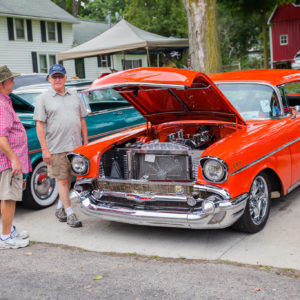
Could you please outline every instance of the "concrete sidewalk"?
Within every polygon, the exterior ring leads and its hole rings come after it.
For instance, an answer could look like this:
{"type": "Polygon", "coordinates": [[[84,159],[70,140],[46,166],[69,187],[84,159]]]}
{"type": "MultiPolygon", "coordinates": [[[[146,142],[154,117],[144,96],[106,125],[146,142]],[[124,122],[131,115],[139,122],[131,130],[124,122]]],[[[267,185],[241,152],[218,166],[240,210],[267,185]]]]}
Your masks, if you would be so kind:
{"type": "Polygon", "coordinates": [[[79,211],[78,215],[84,224],[83,228],[71,228],[65,223],[58,222],[54,216],[55,206],[39,211],[31,211],[18,206],[15,219],[15,224],[18,228],[28,230],[32,241],[62,244],[100,252],[135,253],[145,255],[177,258],[181,257],[193,259],[224,260],[251,264],[266,265],[277,267],[300,269],[300,190],[299,188],[283,199],[273,199],[269,220],[264,230],[256,234],[251,235],[235,232],[229,229],[221,230],[194,230],[138,226],[106,221],[83,215],[79,211]]]}

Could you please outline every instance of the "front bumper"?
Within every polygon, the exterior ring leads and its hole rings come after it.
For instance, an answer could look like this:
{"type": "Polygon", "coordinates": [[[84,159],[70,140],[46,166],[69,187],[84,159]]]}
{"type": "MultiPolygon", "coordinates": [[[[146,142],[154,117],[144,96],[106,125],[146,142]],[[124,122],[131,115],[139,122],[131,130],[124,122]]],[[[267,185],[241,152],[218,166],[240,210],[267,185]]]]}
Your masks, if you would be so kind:
{"type": "Polygon", "coordinates": [[[96,201],[91,192],[95,187],[95,181],[83,179],[75,184],[75,189],[71,191],[70,198],[79,202],[79,207],[82,212],[88,215],[95,216],[107,220],[132,224],[143,225],[166,227],[174,227],[198,229],[215,229],[228,227],[235,223],[243,213],[249,196],[247,192],[236,198],[232,199],[227,192],[219,188],[213,186],[199,185],[194,184],[188,188],[203,193],[208,197],[195,200],[198,205],[183,208],[182,203],[190,201],[192,197],[189,195],[169,195],[156,193],[150,197],[145,197],[145,193],[135,193],[137,204],[132,206],[122,205],[122,201],[114,202],[109,200],[114,198],[125,199],[134,196],[128,193],[112,191],[104,191],[101,197],[104,196],[105,200],[96,201]],[[148,205],[148,200],[143,200],[143,206],[140,199],[151,198],[151,203],[172,203],[171,207],[167,207],[163,205],[148,205]],[[82,188],[80,193],[74,190],[79,188],[78,187],[82,188]]]}

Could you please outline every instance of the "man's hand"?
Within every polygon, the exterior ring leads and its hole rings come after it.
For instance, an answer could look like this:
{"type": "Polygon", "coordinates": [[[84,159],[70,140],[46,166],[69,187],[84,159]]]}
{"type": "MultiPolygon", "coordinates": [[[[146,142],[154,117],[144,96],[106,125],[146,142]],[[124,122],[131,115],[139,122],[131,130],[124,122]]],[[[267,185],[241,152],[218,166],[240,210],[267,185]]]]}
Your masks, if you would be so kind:
{"type": "Polygon", "coordinates": [[[43,150],[42,149],[42,154],[43,160],[47,165],[51,165],[52,163],[52,157],[50,151],[47,149],[43,150]]]}
{"type": "Polygon", "coordinates": [[[12,160],[11,159],[12,171],[12,176],[17,175],[23,174],[22,173],[22,166],[18,158],[17,157],[15,158],[12,160]]]}

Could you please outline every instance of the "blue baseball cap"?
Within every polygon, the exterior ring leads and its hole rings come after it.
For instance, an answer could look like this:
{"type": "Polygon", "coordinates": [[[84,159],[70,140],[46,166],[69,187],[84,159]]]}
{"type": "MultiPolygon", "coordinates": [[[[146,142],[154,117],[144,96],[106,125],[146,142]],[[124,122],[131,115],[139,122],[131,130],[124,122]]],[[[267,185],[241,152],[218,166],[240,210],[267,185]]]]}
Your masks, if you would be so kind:
{"type": "Polygon", "coordinates": [[[59,73],[65,75],[66,73],[66,71],[63,65],[59,64],[55,64],[51,66],[49,70],[49,76],[51,76],[57,73],[59,73]]]}

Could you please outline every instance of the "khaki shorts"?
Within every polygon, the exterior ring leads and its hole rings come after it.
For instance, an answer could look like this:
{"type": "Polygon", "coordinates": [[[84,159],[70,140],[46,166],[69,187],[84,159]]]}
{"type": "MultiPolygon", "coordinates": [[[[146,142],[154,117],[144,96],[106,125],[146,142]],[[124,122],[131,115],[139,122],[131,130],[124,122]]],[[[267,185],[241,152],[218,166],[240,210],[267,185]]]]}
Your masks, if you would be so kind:
{"type": "Polygon", "coordinates": [[[59,180],[66,179],[70,177],[72,173],[71,172],[71,168],[70,163],[66,156],[67,152],[63,152],[65,153],[52,154],[52,165],[47,165],[48,169],[48,176],[52,178],[55,178],[59,180]]]}
{"type": "Polygon", "coordinates": [[[22,189],[23,175],[21,174],[12,176],[12,169],[6,169],[0,173],[0,200],[7,200],[22,201],[22,189]]]}

